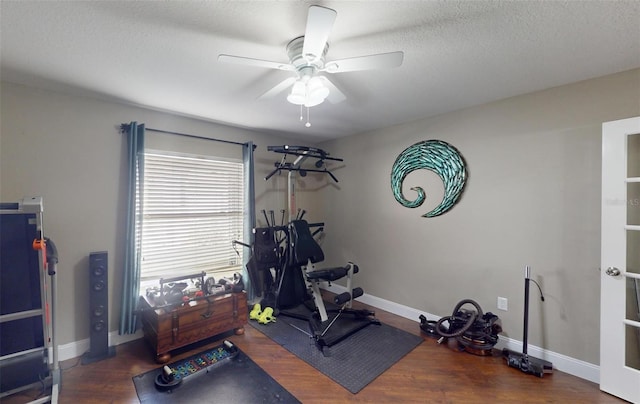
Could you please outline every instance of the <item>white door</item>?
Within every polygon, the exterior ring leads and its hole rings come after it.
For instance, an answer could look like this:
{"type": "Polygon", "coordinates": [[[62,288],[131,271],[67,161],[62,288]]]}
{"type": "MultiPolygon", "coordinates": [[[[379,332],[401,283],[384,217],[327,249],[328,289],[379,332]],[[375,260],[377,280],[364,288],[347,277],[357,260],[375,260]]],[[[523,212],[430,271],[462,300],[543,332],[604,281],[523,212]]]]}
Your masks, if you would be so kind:
{"type": "Polygon", "coordinates": [[[603,391],[635,403],[640,403],[640,186],[640,117],[603,123],[602,181],[601,298],[600,345],[600,387],[603,391]]]}

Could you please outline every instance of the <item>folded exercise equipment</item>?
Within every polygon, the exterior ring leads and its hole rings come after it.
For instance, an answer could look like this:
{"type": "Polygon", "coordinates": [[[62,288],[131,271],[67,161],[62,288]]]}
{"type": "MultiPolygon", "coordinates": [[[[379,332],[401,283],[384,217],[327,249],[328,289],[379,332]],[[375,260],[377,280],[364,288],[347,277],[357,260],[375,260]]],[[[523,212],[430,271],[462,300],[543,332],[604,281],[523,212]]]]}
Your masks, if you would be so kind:
{"type": "Polygon", "coordinates": [[[61,372],[58,359],[57,325],[57,276],[58,252],[54,242],[44,235],[43,226],[43,199],[39,197],[29,197],[15,203],[0,203],[0,255],[2,259],[0,263],[0,401],[7,397],[24,390],[35,387],[42,387],[42,396],[37,401],[57,403],[61,384],[61,372]]]}
{"type": "Polygon", "coordinates": [[[451,316],[445,316],[436,321],[428,321],[424,315],[419,316],[421,332],[431,337],[438,338],[438,344],[447,341],[447,345],[454,346],[459,350],[482,356],[487,355],[492,355],[493,349],[499,338],[498,334],[502,332],[501,320],[494,314],[490,312],[485,313],[477,302],[471,299],[463,299],[453,309],[451,316]],[[454,339],[458,343],[450,344],[448,339],[454,339]],[[465,308],[466,305],[472,305],[473,309],[465,308]]]}

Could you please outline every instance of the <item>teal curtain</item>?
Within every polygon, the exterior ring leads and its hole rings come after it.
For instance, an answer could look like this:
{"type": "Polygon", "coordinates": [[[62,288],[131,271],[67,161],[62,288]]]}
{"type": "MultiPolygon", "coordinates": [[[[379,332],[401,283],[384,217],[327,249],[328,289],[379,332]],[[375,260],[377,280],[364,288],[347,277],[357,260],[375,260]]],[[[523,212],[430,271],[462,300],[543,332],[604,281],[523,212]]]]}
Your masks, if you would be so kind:
{"type": "Polygon", "coordinates": [[[140,267],[141,262],[140,251],[140,237],[142,228],[142,204],[144,177],[144,139],[145,125],[135,122],[121,126],[127,136],[128,164],[128,183],[126,221],[126,232],[124,254],[124,270],[120,319],[119,334],[132,334],[136,332],[137,321],[135,312],[139,297],[140,267]]]}
{"type": "MultiPolygon", "coordinates": [[[[255,203],[254,157],[254,145],[252,141],[243,144],[244,182],[245,189],[244,196],[244,244],[253,245],[253,230],[256,224],[255,203]]],[[[251,252],[248,248],[243,248],[243,279],[245,283],[245,288],[247,292],[249,300],[255,298],[250,282],[246,266],[249,260],[251,252]]]]}

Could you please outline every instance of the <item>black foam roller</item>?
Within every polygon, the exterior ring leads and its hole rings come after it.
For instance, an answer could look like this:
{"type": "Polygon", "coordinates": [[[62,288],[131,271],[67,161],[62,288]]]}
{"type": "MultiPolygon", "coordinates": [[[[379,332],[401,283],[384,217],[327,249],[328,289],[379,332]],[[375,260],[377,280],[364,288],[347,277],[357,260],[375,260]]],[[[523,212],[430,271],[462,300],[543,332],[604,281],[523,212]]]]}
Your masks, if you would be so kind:
{"type": "Polygon", "coordinates": [[[334,301],[334,303],[339,305],[343,304],[351,299],[351,297],[350,293],[346,292],[345,292],[335,296],[334,301]]]}

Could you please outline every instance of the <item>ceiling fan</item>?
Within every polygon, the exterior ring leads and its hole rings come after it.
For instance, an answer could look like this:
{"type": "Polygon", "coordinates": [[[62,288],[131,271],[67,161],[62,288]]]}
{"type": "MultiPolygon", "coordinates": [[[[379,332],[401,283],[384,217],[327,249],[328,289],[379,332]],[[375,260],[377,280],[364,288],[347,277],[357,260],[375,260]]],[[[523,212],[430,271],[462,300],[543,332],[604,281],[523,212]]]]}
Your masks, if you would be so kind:
{"type": "MultiPolygon", "coordinates": [[[[261,95],[258,99],[265,99],[272,98],[290,87],[292,88],[286,99],[291,103],[309,108],[320,104],[326,99],[335,104],[345,100],[346,96],[322,73],[328,74],[397,67],[402,64],[404,53],[400,51],[355,57],[331,61],[326,61],[325,57],[329,48],[328,39],[337,15],[335,10],[315,5],[309,7],[305,34],[290,41],[286,47],[289,63],[284,63],[231,55],[219,54],[218,61],[223,62],[290,71],[296,73],[261,95]]],[[[308,121],[306,127],[310,126],[308,121]]]]}

